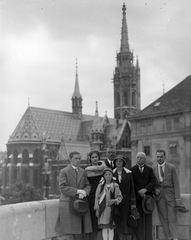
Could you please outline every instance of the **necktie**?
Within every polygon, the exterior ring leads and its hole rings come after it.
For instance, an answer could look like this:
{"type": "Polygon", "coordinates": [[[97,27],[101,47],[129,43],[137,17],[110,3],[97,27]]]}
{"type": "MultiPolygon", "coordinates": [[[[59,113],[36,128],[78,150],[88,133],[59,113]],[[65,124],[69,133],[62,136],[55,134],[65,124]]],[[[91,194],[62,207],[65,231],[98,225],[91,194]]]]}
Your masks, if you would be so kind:
{"type": "Polygon", "coordinates": [[[144,166],[139,166],[139,169],[142,174],[144,167],[144,166]]]}
{"type": "Polygon", "coordinates": [[[164,173],[163,168],[164,167],[160,166],[160,173],[163,180],[164,178],[164,173]]]}

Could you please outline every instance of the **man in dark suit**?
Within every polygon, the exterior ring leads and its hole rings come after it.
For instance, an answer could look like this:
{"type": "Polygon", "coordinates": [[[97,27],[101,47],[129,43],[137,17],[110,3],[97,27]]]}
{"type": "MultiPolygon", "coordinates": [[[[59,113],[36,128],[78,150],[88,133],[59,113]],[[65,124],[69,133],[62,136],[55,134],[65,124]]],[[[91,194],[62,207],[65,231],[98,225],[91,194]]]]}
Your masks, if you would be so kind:
{"type": "Polygon", "coordinates": [[[79,198],[82,199],[87,196],[90,192],[91,188],[90,184],[88,180],[84,169],[80,167],[81,157],[78,152],[70,152],[70,163],[67,167],[63,168],[60,172],[59,179],[59,186],[61,194],[59,204],[59,215],[56,223],[55,230],[60,233],[68,235],[72,235],[74,240],[82,240],[82,226],[84,233],[88,233],[92,231],[90,212],[88,211],[83,218],[83,224],[82,221],[82,217],[76,215],[71,212],[70,207],[70,202],[72,197],[79,195],[79,198]]]}
{"type": "Polygon", "coordinates": [[[155,191],[155,197],[159,216],[166,238],[170,240],[172,239],[174,240],[178,240],[177,223],[177,218],[176,213],[175,206],[180,204],[180,190],[177,172],[175,166],[169,163],[165,162],[166,154],[164,150],[162,150],[158,149],[156,152],[156,156],[157,164],[153,169],[155,175],[157,179],[157,183],[155,191]]]}
{"type": "Polygon", "coordinates": [[[140,219],[137,221],[138,225],[136,229],[134,229],[134,236],[135,234],[137,240],[152,240],[152,212],[148,214],[145,214],[145,213],[142,206],[142,199],[147,195],[151,195],[151,197],[156,184],[156,179],[154,175],[153,170],[152,168],[146,165],[146,154],[143,152],[139,152],[136,157],[137,159],[137,164],[130,168],[133,177],[135,189],[136,199],[136,204],[138,211],[140,215],[140,219]]]}
{"type": "Polygon", "coordinates": [[[114,167],[113,160],[115,159],[116,155],[116,149],[113,147],[109,147],[106,152],[107,154],[107,160],[105,160],[105,162],[106,166],[112,169],[113,171],[114,167]]]}

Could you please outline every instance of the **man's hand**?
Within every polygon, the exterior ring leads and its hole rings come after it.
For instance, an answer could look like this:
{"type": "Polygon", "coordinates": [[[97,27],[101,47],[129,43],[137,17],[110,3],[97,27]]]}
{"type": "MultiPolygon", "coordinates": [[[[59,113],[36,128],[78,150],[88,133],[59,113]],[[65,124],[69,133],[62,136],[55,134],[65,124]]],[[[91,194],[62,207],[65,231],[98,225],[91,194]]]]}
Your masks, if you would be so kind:
{"type": "Polygon", "coordinates": [[[87,193],[83,190],[82,189],[78,189],[77,192],[77,194],[82,195],[85,197],[86,197],[87,193]]]}
{"type": "Polygon", "coordinates": [[[108,206],[110,206],[116,203],[116,200],[115,199],[111,199],[109,200],[108,201],[108,206]]]}
{"type": "Polygon", "coordinates": [[[139,189],[138,194],[142,197],[144,197],[146,192],[147,192],[147,189],[144,188],[140,190],[139,189]]]}

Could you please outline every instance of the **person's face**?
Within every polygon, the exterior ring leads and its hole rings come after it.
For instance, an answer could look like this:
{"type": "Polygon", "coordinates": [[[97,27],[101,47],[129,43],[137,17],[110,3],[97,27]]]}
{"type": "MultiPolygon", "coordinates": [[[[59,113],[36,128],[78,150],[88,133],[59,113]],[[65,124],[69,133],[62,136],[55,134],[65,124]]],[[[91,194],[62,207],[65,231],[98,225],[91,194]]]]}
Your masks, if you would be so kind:
{"type": "Polygon", "coordinates": [[[123,160],[119,159],[118,158],[115,162],[116,167],[118,168],[122,168],[123,166],[123,160]]]}
{"type": "Polygon", "coordinates": [[[92,165],[97,165],[98,163],[99,158],[97,154],[95,153],[94,152],[91,156],[91,161],[92,165]]]}
{"type": "Polygon", "coordinates": [[[71,157],[70,161],[73,166],[78,167],[80,166],[81,158],[80,154],[74,154],[72,158],[71,157]]]}
{"type": "Polygon", "coordinates": [[[110,150],[107,151],[107,156],[109,160],[113,161],[115,159],[116,155],[116,151],[110,150]]]}
{"type": "Polygon", "coordinates": [[[106,171],[104,174],[104,176],[106,183],[110,183],[112,179],[113,175],[110,171],[106,171]]]}
{"type": "Polygon", "coordinates": [[[138,155],[137,158],[137,164],[142,165],[144,164],[146,160],[145,156],[142,155],[138,155]]]}
{"type": "Polygon", "coordinates": [[[165,156],[163,152],[157,152],[156,154],[156,158],[157,162],[159,165],[163,164],[165,160],[165,156]]]}

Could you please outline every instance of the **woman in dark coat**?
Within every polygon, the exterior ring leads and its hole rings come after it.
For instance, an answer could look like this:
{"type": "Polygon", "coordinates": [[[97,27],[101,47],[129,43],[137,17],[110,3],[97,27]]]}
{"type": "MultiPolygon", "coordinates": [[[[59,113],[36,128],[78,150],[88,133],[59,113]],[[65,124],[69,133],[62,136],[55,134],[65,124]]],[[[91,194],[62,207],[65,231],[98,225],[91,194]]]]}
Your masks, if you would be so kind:
{"type": "Polygon", "coordinates": [[[103,161],[100,161],[100,153],[96,150],[94,150],[90,152],[89,155],[90,166],[85,169],[85,171],[86,173],[91,186],[91,190],[89,196],[89,205],[93,232],[88,234],[87,239],[88,240],[102,240],[101,229],[98,228],[98,220],[95,214],[94,206],[95,198],[95,193],[98,185],[101,179],[103,170],[106,166],[103,161]]]}
{"type": "Polygon", "coordinates": [[[130,210],[135,208],[136,206],[136,200],[134,188],[133,178],[131,172],[131,171],[124,167],[126,163],[126,162],[125,158],[121,155],[119,155],[115,158],[114,163],[115,169],[113,170],[114,174],[114,178],[115,177],[121,191],[123,198],[122,202],[119,205],[119,209],[121,214],[120,220],[118,224],[116,224],[115,240],[129,240],[132,233],[131,227],[129,226],[128,225],[128,218],[130,214],[130,210]]]}

